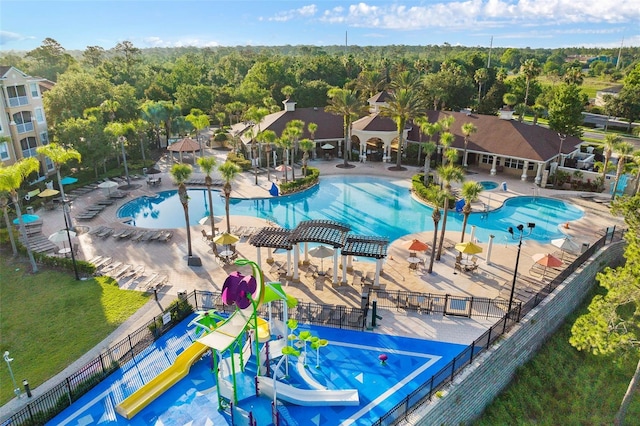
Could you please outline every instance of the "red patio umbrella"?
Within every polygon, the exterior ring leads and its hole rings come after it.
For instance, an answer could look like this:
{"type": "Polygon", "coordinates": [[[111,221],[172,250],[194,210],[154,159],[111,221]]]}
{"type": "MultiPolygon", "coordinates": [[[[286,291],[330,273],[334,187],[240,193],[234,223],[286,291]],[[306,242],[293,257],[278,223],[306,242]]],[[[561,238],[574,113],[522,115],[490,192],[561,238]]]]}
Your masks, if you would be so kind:
{"type": "Polygon", "coordinates": [[[537,253],[532,256],[533,260],[538,264],[544,266],[543,279],[545,278],[546,270],[549,267],[558,267],[563,265],[563,261],[550,254],[537,253]]]}
{"type": "Polygon", "coordinates": [[[410,243],[407,249],[411,252],[425,251],[428,250],[429,246],[425,243],[416,239],[413,239],[410,243]]]}

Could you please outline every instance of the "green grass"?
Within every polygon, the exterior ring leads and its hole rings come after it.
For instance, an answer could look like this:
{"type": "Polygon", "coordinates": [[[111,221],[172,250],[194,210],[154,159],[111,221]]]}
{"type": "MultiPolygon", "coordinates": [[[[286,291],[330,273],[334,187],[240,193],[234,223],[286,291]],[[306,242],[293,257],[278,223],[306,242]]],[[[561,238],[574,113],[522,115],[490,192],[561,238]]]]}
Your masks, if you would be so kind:
{"type": "MultiPolygon", "coordinates": [[[[138,292],[120,290],[114,280],[105,276],[83,281],[75,281],[73,274],[43,270],[33,275],[27,262],[9,257],[5,248],[0,256],[0,352],[9,351],[14,360],[11,364],[18,385],[22,388],[22,379],[28,379],[32,389],[61,371],[101,341],[148,301],[149,296],[138,292]]],[[[13,398],[11,381],[6,362],[0,363],[0,406],[13,398]]]]}
{"type": "MultiPolygon", "coordinates": [[[[576,350],[568,342],[571,327],[578,315],[586,312],[586,304],[560,328],[545,344],[531,361],[518,370],[513,381],[505,390],[487,409],[475,426],[516,425],[603,425],[613,424],[613,420],[639,359],[597,356],[576,350]]],[[[636,393],[627,413],[626,425],[637,424],[640,417],[640,399],[636,393]]]]}

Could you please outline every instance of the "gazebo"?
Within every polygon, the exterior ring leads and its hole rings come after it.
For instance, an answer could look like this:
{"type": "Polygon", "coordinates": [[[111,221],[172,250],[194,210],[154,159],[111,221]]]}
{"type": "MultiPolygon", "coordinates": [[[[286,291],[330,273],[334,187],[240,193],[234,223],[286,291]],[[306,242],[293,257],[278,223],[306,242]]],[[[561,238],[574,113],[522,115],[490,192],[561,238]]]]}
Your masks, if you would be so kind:
{"type": "Polygon", "coordinates": [[[183,139],[168,146],[166,150],[173,152],[180,152],[180,162],[182,162],[182,152],[193,152],[193,161],[195,166],[196,160],[196,151],[200,150],[200,147],[198,143],[192,139],[187,137],[183,139]]]}

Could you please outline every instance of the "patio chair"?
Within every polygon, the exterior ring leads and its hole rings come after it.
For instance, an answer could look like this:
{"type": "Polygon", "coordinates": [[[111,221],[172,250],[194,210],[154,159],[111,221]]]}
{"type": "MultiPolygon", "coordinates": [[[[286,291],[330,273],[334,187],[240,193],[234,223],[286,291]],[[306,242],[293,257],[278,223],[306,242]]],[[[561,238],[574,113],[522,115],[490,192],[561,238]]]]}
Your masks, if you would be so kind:
{"type": "MultiPolygon", "coordinates": [[[[617,186],[615,195],[623,195],[626,189],[627,184],[629,176],[625,174],[622,174],[618,179],[618,184],[617,186]]],[[[610,192],[613,196],[613,193],[615,185],[615,181],[611,183],[610,192]]]]}

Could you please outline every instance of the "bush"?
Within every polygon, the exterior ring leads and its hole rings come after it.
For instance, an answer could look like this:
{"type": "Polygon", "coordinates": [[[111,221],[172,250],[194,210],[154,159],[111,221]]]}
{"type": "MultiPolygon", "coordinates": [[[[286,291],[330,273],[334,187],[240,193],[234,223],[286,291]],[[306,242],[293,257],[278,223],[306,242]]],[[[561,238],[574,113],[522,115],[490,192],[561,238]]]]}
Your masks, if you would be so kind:
{"type": "Polygon", "coordinates": [[[319,179],[319,169],[311,167],[307,167],[306,176],[297,179],[293,181],[281,183],[279,187],[281,195],[285,195],[304,190],[313,186],[317,184],[319,179]]]}
{"type": "Polygon", "coordinates": [[[240,167],[242,171],[247,171],[251,169],[251,161],[247,159],[245,159],[244,155],[240,154],[237,154],[233,152],[229,152],[227,156],[227,161],[233,162],[234,163],[240,167]]]}

